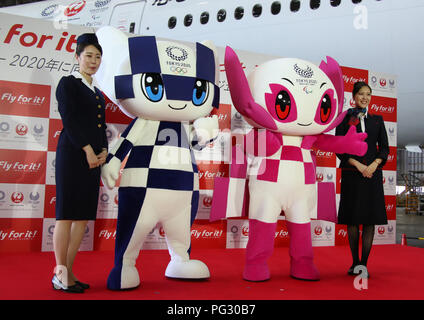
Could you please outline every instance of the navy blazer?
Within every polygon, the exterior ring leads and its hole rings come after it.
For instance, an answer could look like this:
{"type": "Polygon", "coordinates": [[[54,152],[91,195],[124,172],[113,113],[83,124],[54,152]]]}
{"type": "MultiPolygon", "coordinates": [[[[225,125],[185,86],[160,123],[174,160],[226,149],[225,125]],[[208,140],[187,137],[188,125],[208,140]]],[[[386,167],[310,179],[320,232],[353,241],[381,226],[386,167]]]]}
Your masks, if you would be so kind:
{"type": "Polygon", "coordinates": [[[99,154],[103,148],[108,148],[106,132],[105,113],[105,100],[100,90],[95,88],[96,94],[81,81],[83,80],[71,76],[62,77],[57,87],[56,96],[58,103],[58,109],[62,119],[63,127],[58,143],[58,147],[73,147],[77,149],[81,149],[86,145],[90,144],[96,154],[99,154]]]}
{"type": "MultiPolygon", "coordinates": [[[[358,156],[346,154],[336,154],[341,161],[340,168],[353,168],[353,166],[348,163],[348,158],[353,158],[368,166],[370,164],[377,158],[381,158],[382,162],[379,166],[381,169],[385,164],[389,154],[389,147],[387,134],[382,116],[378,115],[373,115],[368,113],[367,117],[364,119],[365,125],[365,130],[368,135],[366,141],[368,148],[366,154],[363,156],[358,156]]],[[[349,111],[340,125],[336,129],[336,135],[345,135],[349,129],[352,116],[349,111]]],[[[359,121],[356,127],[357,132],[361,132],[361,125],[359,121]]]]}

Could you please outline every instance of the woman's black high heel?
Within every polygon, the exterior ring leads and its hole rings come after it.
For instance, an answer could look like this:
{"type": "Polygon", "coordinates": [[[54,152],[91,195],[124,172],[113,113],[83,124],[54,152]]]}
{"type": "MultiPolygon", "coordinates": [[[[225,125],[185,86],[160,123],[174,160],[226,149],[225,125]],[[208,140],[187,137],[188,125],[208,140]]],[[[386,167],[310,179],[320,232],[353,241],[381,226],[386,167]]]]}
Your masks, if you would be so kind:
{"type": "Polygon", "coordinates": [[[77,284],[70,286],[66,286],[60,281],[56,275],[54,275],[52,279],[52,285],[55,290],[61,290],[65,292],[72,293],[84,293],[84,289],[77,284]]]}
{"type": "Polygon", "coordinates": [[[355,264],[353,264],[349,269],[347,273],[349,274],[347,275],[356,275],[359,273],[355,273],[355,272],[354,270],[357,265],[355,264]]]}
{"type": "Polygon", "coordinates": [[[75,280],[75,283],[85,290],[90,288],[90,285],[79,281],[77,280],[75,280]]]}
{"type": "Polygon", "coordinates": [[[369,273],[367,267],[363,265],[357,264],[359,265],[353,265],[349,268],[348,273],[350,275],[360,275],[364,278],[369,278],[369,273]],[[360,268],[358,268],[355,272],[355,268],[358,266],[362,267],[360,268]]]}

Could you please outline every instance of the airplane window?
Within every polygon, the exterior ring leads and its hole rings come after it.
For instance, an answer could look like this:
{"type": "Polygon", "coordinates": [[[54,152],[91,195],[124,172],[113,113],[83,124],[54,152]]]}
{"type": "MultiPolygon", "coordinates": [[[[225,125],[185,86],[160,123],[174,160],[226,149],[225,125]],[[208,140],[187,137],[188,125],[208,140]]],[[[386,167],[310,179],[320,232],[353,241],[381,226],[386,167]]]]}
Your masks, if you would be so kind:
{"type": "Polygon", "coordinates": [[[175,28],[177,22],[177,18],[174,16],[172,17],[170,17],[168,21],[168,25],[169,29],[171,29],[175,28]]]}
{"type": "Polygon", "coordinates": [[[217,21],[219,22],[223,22],[226,18],[226,10],[222,9],[220,9],[217,14],[217,21]]]}
{"type": "Polygon", "coordinates": [[[190,14],[187,14],[184,19],[184,24],[187,28],[188,27],[192,24],[193,18],[194,17],[190,14]]]}
{"type": "Polygon", "coordinates": [[[235,10],[234,16],[236,20],[239,20],[243,18],[244,12],[244,8],[242,7],[237,7],[235,10]]]}
{"type": "Polygon", "coordinates": [[[300,7],[300,1],[298,0],[292,0],[290,4],[290,9],[292,12],[296,12],[299,11],[300,7]]]}
{"type": "Polygon", "coordinates": [[[135,29],[135,22],[131,22],[133,23],[130,23],[129,33],[134,33],[135,29]]]}
{"type": "Polygon", "coordinates": [[[209,19],[209,13],[207,12],[203,12],[200,17],[200,20],[201,24],[205,24],[208,23],[209,19]]]}
{"type": "Polygon", "coordinates": [[[255,4],[252,10],[252,15],[255,17],[259,17],[261,15],[262,11],[262,6],[259,4],[255,4]]]}
{"type": "Polygon", "coordinates": [[[336,7],[340,5],[341,1],[342,0],[330,0],[330,2],[331,6],[336,7]]]}
{"type": "Polygon", "coordinates": [[[352,3],[356,4],[361,2],[363,0],[352,0],[352,3]]]}
{"type": "Polygon", "coordinates": [[[310,3],[310,8],[314,10],[319,8],[320,4],[320,0],[311,0],[310,3]]]}
{"type": "Polygon", "coordinates": [[[274,15],[278,15],[276,14],[280,13],[281,9],[281,3],[278,1],[276,1],[272,3],[271,8],[271,13],[274,15]]]}

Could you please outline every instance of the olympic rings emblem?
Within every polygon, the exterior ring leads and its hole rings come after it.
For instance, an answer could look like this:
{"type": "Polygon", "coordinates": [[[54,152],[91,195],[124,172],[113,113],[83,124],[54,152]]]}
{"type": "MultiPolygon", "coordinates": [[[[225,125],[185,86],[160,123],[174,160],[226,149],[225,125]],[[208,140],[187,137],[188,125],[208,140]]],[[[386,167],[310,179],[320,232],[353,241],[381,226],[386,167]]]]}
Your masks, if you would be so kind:
{"type": "Polygon", "coordinates": [[[187,73],[187,68],[179,67],[171,66],[170,69],[173,73],[179,74],[183,74],[187,73]]]}

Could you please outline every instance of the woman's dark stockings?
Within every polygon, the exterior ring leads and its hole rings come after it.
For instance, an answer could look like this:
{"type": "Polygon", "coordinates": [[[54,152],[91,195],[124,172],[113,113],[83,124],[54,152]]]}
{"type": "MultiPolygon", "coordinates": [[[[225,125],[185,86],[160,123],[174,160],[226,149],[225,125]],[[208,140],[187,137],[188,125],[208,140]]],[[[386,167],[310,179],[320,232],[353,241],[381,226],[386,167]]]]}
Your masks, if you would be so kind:
{"type": "Polygon", "coordinates": [[[371,250],[374,237],[375,227],[374,225],[363,225],[362,236],[362,255],[360,260],[359,257],[359,239],[360,235],[359,230],[359,225],[347,225],[348,238],[350,247],[352,255],[353,262],[352,266],[361,265],[367,265],[369,255],[371,250]]]}

